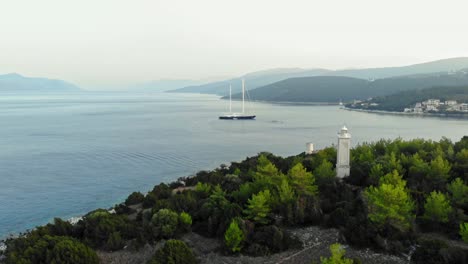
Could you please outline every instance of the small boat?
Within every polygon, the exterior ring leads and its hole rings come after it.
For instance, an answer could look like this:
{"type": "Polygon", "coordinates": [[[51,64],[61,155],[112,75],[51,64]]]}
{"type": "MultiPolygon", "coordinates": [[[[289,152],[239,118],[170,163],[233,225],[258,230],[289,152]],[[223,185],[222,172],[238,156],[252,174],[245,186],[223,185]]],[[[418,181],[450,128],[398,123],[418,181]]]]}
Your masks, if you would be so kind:
{"type": "Polygon", "coordinates": [[[255,119],[256,116],[251,114],[246,114],[245,111],[245,83],[243,78],[242,83],[242,113],[233,113],[232,110],[232,89],[230,84],[229,101],[229,113],[224,114],[220,116],[219,115],[219,119],[224,120],[251,120],[255,119]]]}

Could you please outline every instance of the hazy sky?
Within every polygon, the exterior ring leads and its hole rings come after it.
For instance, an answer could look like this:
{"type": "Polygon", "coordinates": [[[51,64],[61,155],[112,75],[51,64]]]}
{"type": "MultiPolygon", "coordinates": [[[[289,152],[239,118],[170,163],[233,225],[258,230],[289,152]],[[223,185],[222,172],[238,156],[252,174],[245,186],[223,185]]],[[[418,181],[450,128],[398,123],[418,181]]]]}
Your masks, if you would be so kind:
{"type": "Polygon", "coordinates": [[[165,78],[206,78],[220,76],[232,76],[263,69],[281,67],[300,67],[305,68],[322,67],[334,69],[339,68],[403,65],[450,57],[468,56],[468,1],[396,0],[325,0],[321,1],[273,0],[189,0],[185,1],[123,0],[0,0],[0,73],[16,72],[30,76],[41,76],[68,80],[86,88],[91,88],[125,84],[165,78]]]}

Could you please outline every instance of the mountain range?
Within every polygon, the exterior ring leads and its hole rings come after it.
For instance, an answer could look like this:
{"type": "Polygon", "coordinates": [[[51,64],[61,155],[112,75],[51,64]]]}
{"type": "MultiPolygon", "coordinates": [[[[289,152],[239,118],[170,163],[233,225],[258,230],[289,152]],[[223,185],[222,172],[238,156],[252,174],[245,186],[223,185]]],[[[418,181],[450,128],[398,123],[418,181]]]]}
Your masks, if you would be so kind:
{"type": "Polygon", "coordinates": [[[65,92],[74,91],[80,91],[80,88],[73,84],[62,80],[44,78],[40,78],[26,77],[16,73],[0,75],[0,92],[33,92],[56,91],[67,91],[65,92]]]}
{"type": "MultiPolygon", "coordinates": [[[[329,94],[333,91],[355,94],[361,90],[371,89],[375,86],[391,91],[400,89],[393,85],[405,85],[401,90],[426,87],[438,84],[443,85],[464,84],[464,80],[458,80],[453,76],[447,76],[468,68],[468,57],[459,57],[405,66],[361,69],[331,70],[318,68],[309,70],[296,68],[276,69],[252,73],[232,79],[176,89],[169,92],[198,93],[214,94],[225,96],[229,94],[229,85],[232,85],[232,93],[240,92],[242,79],[246,80],[246,86],[255,100],[280,101],[299,100],[301,97],[305,101],[321,99],[319,101],[334,99],[335,102],[341,96],[343,100],[350,98],[343,95],[332,97],[325,95],[321,98],[316,98],[307,93],[305,86],[310,87],[312,92],[329,94]],[[364,86],[356,90],[343,91],[346,87],[350,88],[358,82],[354,80],[348,85],[341,83],[342,79],[333,77],[348,77],[361,79],[364,86]],[[291,94],[285,97],[288,91],[303,91],[295,95],[291,94]],[[308,77],[326,76],[331,78],[310,78],[308,77]],[[299,80],[282,81],[297,78],[299,80]],[[377,84],[368,84],[377,80],[377,84]],[[402,79],[391,79],[396,77],[402,79]],[[303,98],[304,94],[308,98],[303,98]],[[299,96],[297,100],[293,98],[299,96]]],[[[384,90],[374,91],[370,91],[353,97],[360,98],[377,95],[384,95],[388,92],[384,90]]]]}
{"type": "Polygon", "coordinates": [[[169,92],[190,93],[212,94],[221,95],[229,95],[229,86],[232,85],[232,93],[240,92],[242,88],[241,84],[242,79],[244,79],[249,90],[250,90],[292,77],[316,76],[325,74],[329,72],[329,70],[321,69],[315,69],[307,70],[296,68],[287,68],[283,69],[275,69],[256,72],[251,73],[238,77],[226,80],[220,81],[199,85],[186,87],[174,90],[169,92]]]}

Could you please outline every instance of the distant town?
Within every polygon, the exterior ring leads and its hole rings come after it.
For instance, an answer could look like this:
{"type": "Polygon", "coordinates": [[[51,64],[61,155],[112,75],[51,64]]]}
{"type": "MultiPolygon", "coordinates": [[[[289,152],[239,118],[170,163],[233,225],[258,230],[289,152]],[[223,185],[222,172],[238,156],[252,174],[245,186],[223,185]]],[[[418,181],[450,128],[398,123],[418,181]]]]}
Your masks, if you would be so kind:
{"type": "Polygon", "coordinates": [[[439,99],[429,99],[422,102],[418,102],[412,107],[403,109],[405,113],[423,113],[444,112],[468,112],[468,103],[459,103],[455,100],[442,101],[439,99]]]}

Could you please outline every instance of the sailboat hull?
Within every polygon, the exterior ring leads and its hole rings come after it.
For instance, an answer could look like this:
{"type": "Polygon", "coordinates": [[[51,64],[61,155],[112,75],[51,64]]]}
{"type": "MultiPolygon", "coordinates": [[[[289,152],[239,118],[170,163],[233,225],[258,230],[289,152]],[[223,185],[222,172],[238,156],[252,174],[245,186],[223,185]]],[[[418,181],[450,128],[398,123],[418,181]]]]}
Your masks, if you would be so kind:
{"type": "Polygon", "coordinates": [[[219,119],[224,120],[251,120],[255,119],[256,116],[254,115],[227,115],[223,116],[219,116],[219,119]]]}

